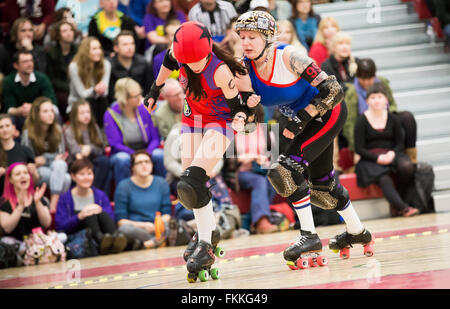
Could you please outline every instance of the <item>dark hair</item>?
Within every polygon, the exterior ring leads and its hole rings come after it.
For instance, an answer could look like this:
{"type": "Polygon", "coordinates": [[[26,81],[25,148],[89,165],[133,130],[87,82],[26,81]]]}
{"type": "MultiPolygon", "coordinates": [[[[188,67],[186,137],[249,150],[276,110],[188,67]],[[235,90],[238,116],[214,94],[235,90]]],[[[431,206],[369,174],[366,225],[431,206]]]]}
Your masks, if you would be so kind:
{"type": "Polygon", "coordinates": [[[378,93],[380,93],[387,97],[388,97],[387,92],[384,86],[381,82],[376,82],[378,83],[374,83],[367,91],[366,97],[366,101],[368,99],[370,95],[378,93]]]}
{"type": "Polygon", "coordinates": [[[74,39],[77,32],[75,28],[71,23],[66,20],[60,20],[60,21],[53,23],[51,28],[49,32],[50,34],[51,39],[55,41],[59,41],[60,39],[60,29],[62,25],[67,24],[69,25],[74,33],[74,39]]]}
{"type": "Polygon", "coordinates": [[[15,53],[13,57],[13,62],[17,64],[19,63],[19,61],[20,55],[25,54],[25,55],[29,55],[33,56],[32,52],[28,50],[21,48],[23,49],[20,49],[15,53]]]}
{"type": "MultiPolygon", "coordinates": [[[[0,144],[0,167],[4,167],[4,168],[8,167],[7,153],[6,152],[3,148],[2,144],[0,144]]],[[[10,120],[12,125],[14,125],[12,117],[8,114],[0,114],[0,121],[1,121],[5,119],[9,119],[10,120]]]]}
{"type": "Polygon", "coordinates": [[[117,46],[119,42],[119,38],[122,36],[129,36],[133,37],[134,41],[135,40],[134,33],[130,30],[123,30],[114,38],[113,43],[114,46],[117,46]]]}
{"type": "Polygon", "coordinates": [[[88,159],[86,158],[82,158],[84,159],[78,159],[72,162],[70,166],[70,174],[76,175],[74,174],[76,174],[83,169],[87,168],[92,170],[93,172],[94,170],[94,166],[92,162],[88,159]]]}
{"type": "MultiPolygon", "coordinates": [[[[212,50],[214,54],[228,66],[234,76],[236,76],[236,74],[245,75],[247,74],[247,70],[244,65],[234,59],[233,55],[232,55],[227,51],[221,48],[214,42],[212,50]]],[[[187,91],[188,95],[193,95],[193,99],[198,100],[201,98],[206,96],[206,94],[202,88],[201,84],[201,80],[199,75],[194,73],[186,64],[182,64],[186,72],[188,82],[187,87],[187,91]]]]}
{"type": "MultiPolygon", "coordinates": [[[[292,10],[292,17],[296,18],[300,17],[298,15],[297,7],[297,2],[298,4],[299,0],[291,0],[292,10]]],[[[315,15],[313,8],[313,1],[311,0],[309,0],[311,4],[311,9],[308,15],[310,17],[314,17],[315,15]]]]}
{"type": "Polygon", "coordinates": [[[365,79],[375,77],[376,73],[376,66],[374,62],[371,58],[362,58],[356,60],[357,64],[357,66],[356,77],[365,79]]]}
{"type": "MultiPolygon", "coordinates": [[[[146,11],[149,14],[151,14],[158,17],[158,15],[155,7],[154,6],[154,2],[156,1],[150,1],[147,6],[146,11]]],[[[175,18],[176,19],[177,17],[176,12],[174,6],[173,0],[170,0],[171,4],[171,8],[167,17],[166,20],[175,18]]]]}
{"type": "Polygon", "coordinates": [[[53,21],[53,23],[55,23],[63,20],[64,19],[64,15],[66,12],[70,12],[71,13],[73,17],[75,17],[71,10],[67,7],[64,7],[59,9],[54,12],[53,21]]]}
{"type": "Polygon", "coordinates": [[[147,155],[149,157],[151,162],[153,163],[151,155],[144,149],[140,150],[138,150],[131,155],[131,168],[133,168],[135,164],[136,157],[139,155],[147,155]]]}

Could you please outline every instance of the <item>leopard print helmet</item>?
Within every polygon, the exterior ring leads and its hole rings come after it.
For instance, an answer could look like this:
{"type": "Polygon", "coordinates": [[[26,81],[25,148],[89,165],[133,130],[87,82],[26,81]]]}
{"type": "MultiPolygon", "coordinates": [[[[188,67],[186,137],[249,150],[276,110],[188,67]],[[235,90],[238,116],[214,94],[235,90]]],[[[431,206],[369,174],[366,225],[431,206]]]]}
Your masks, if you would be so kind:
{"type": "Polygon", "coordinates": [[[236,22],[235,27],[235,31],[239,34],[239,30],[256,31],[261,33],[269,39],[273,37],[275,33],[275,21],[274,17],[270,14],[266,12],[262,11],[249,11],[239,16],[236,22]]]}

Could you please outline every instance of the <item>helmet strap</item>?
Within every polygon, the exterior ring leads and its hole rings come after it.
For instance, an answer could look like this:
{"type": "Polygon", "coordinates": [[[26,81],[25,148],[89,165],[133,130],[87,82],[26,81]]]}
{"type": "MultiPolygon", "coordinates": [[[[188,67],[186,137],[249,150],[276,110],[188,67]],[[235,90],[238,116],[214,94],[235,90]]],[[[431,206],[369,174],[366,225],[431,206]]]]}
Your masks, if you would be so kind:
{"type": "Polygon", "coordinates": [[[260,54],[261,55],[259,55],[254,59],[252,60],[255,61],[256,61],[260,59],[261,58],[268,47],[269,45],[267,42],[267,40],[264,48],[260,54]]]}

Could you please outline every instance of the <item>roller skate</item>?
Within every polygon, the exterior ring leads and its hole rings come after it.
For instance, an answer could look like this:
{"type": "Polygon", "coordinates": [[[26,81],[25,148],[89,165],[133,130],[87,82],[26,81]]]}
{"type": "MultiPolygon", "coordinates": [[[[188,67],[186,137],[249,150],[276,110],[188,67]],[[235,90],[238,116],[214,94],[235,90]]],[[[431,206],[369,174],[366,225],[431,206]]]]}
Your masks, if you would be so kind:
{"type": "Polygon", "coordinates": [[[340,257],[347,260],[350,256],[350,249],[353,244],[361,244],[364,249],[364,255],[368,257],[372,257],[374,253],[372,245],[375,244],[370,233],[368,230],[364,229],[364,231],[359,234],[355,235],[349,234],[346,230],[344,233],[337,235],[329,241],[329,249],[335,253],[340,252],[340,257]]]}
{"type": "MultiPolygon", "coordinates": [[[[213,250],[216,256],[220,258],[224,257],[225,253],[224,249],[217,246],[220,240],[220,232],[218,228],[216,228],[212,233],[211,240],[213,248],[213,250]]],[[[198,236],[197,231],[193,236],[188,244],[183,256],[186,263],[191,255],[192,255],[196,248],[198,243],[198,236]]]]}
{"type": "Polygon", "coordinates": [[[314,234],[310,232],[301,230],[299,235],[295,241],[289,247],[284,250],[283,254],[284,258],[287,262],[288,267],[292,270],[303,269],[310,267],[324,266],[328,265],[328,260],[325,256],[319,255],[322,250],[322,244],[317,234],[314,234]]]}
{"type": "Polygon", "coordinates": [[[188,270],[187,279],[189,283],[195,283],[198,277],[202,283],[208,281],[210,276],[213,280],[219,279],[219,270],[216,268],[211,268],[215,261],[215,256],[213,252],[213,246],[207,242],[201,241],[197,243],[195,250],[189,258],[186,265],[188,270]]]}

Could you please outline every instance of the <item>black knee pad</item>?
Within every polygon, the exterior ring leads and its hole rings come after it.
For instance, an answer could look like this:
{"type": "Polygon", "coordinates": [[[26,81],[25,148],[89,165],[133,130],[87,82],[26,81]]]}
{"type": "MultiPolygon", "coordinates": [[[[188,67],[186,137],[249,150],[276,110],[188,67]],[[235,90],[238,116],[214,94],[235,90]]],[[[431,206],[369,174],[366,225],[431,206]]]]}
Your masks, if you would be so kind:
{"type": "Polygon", "coordinates": [[[206,174],[205,170],[199,167],[193,166],[187,168],[180,177],[180,181],[178,182],[177,187],[178,198],[181,204],[186,208],[191,210],[201,208],[207,205],[211,199],[212,195],[210,191],[206,186],[206,184],[209,178],[206,174]]]}
{"type": "Polygon", "coordinates": [[[329,210],[333,209],[337,211],[343,210],[348,204],[350,200],[349,195],[347,189],[340,184],[337,179],[337,176],[332,172],[326,181],[314,181],[314,180],[310,183],[311,193],[311,203],[316,206],[323,209],[329,210]]]}

